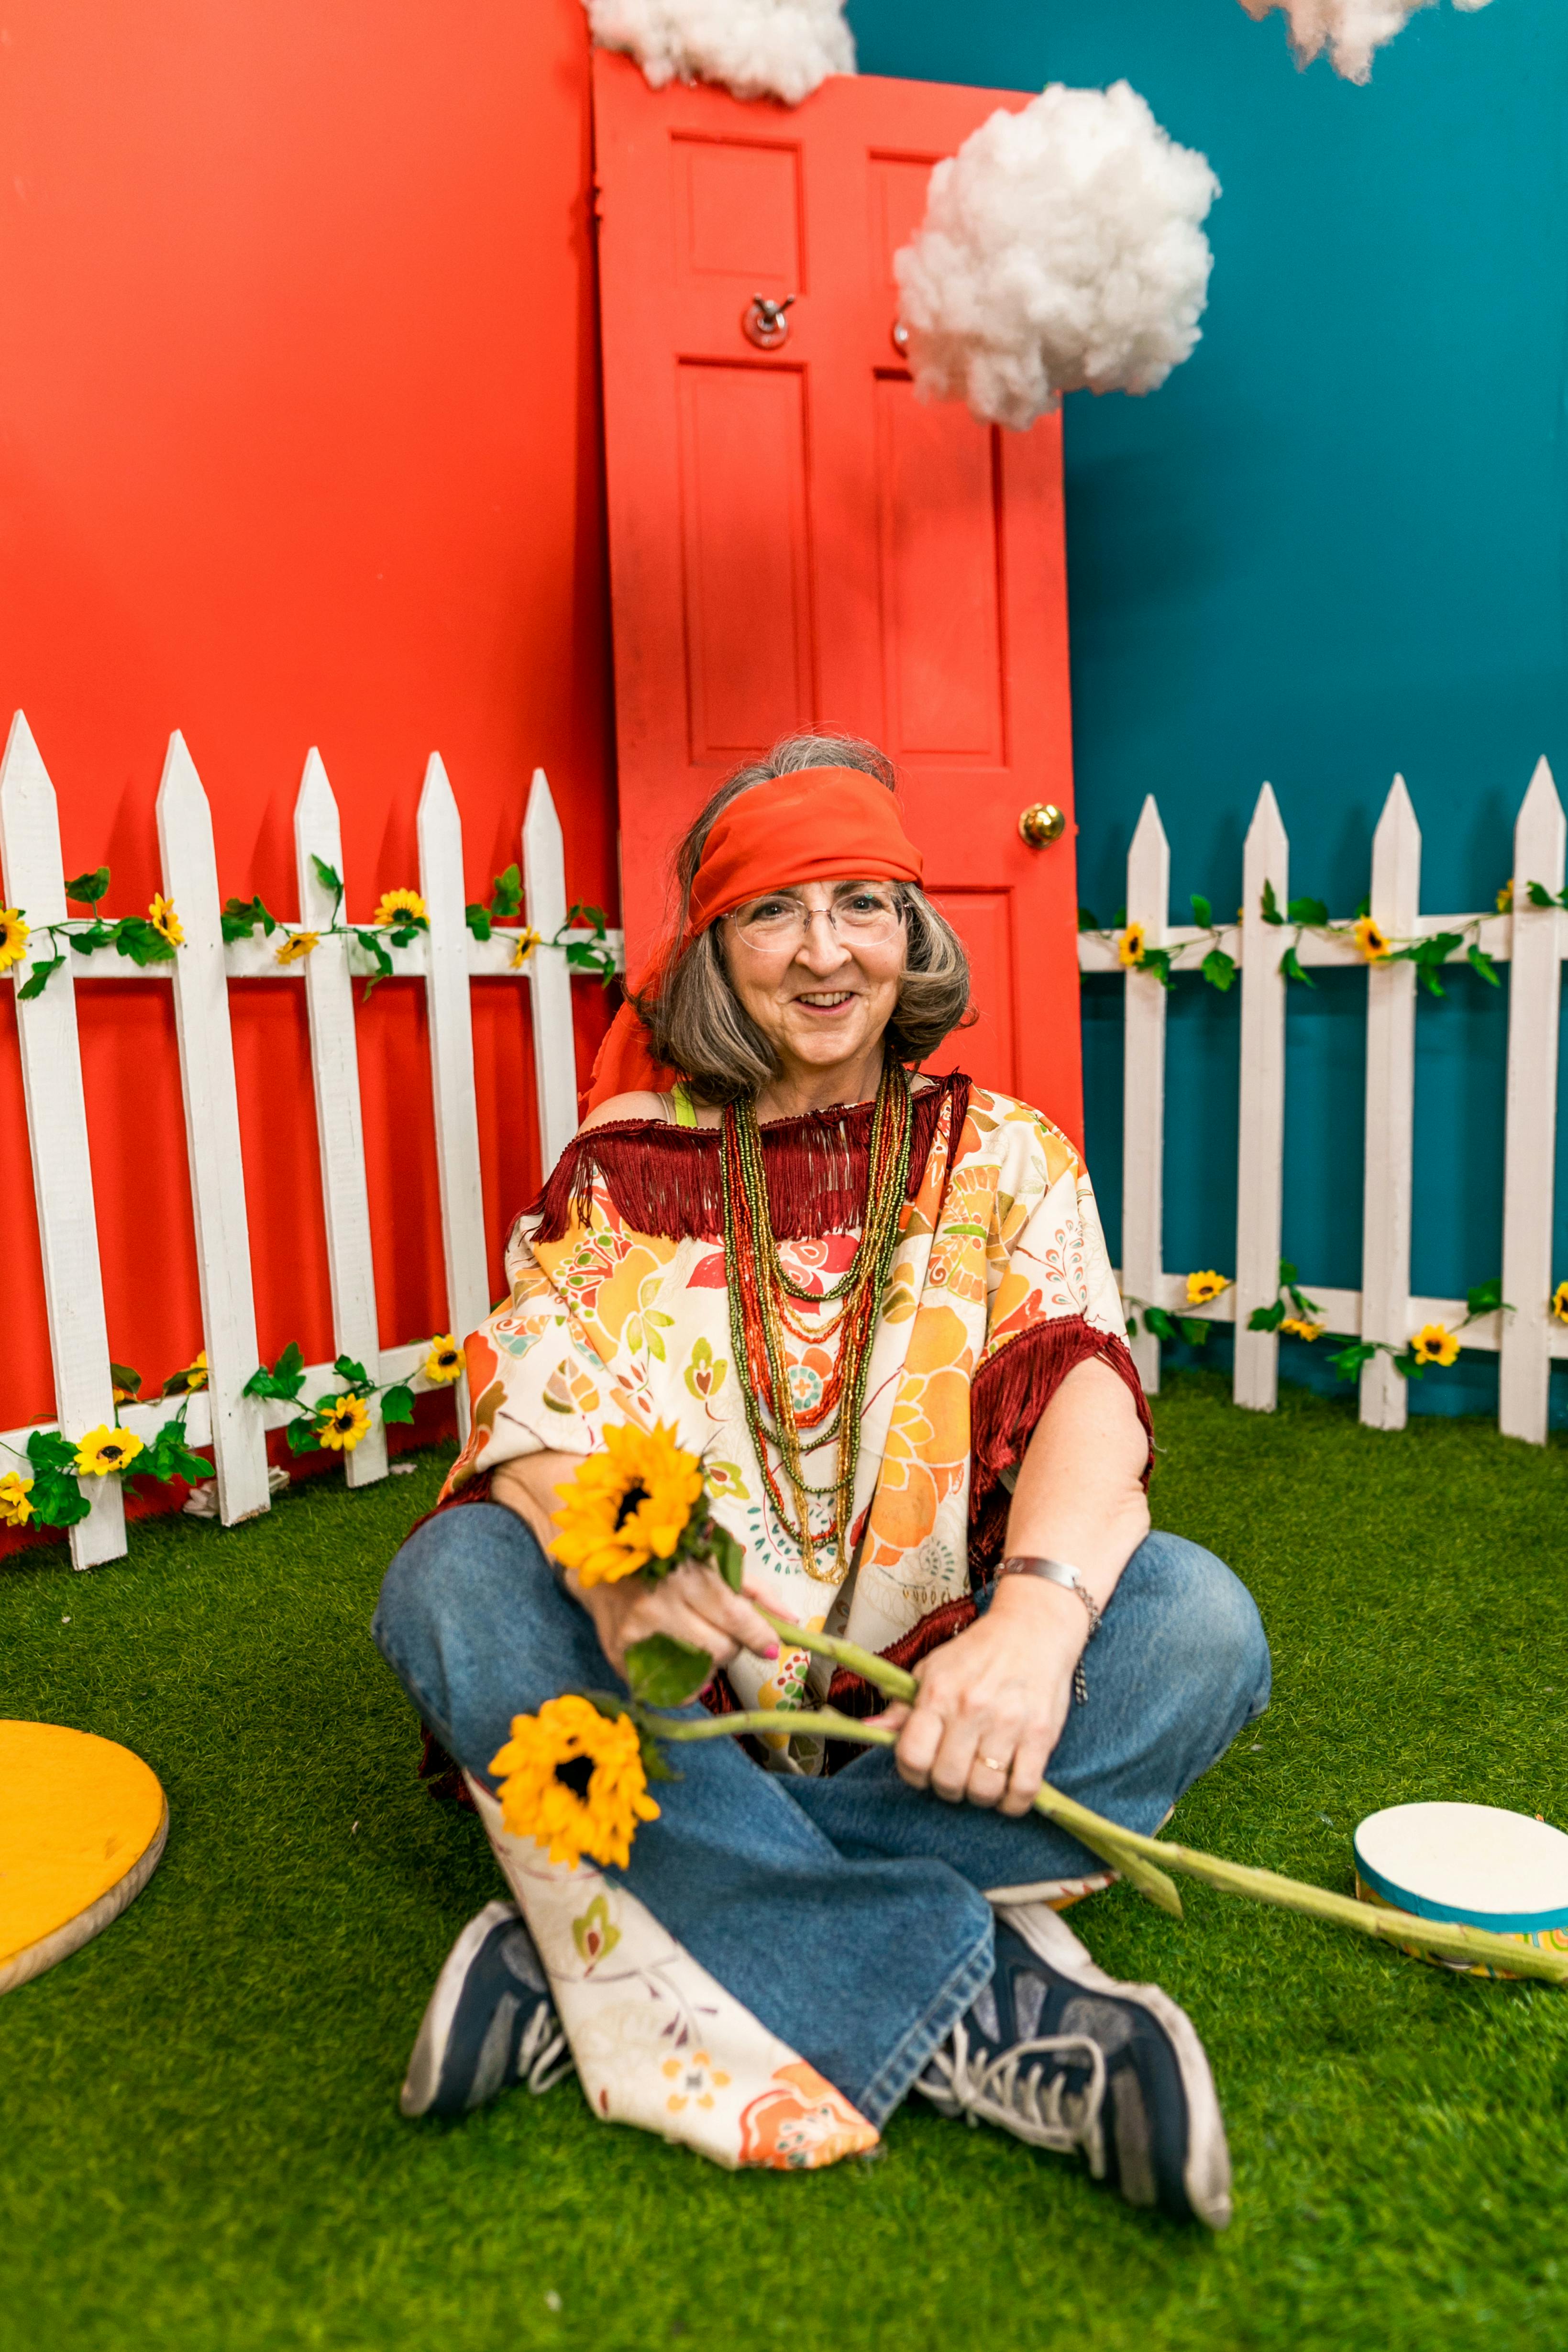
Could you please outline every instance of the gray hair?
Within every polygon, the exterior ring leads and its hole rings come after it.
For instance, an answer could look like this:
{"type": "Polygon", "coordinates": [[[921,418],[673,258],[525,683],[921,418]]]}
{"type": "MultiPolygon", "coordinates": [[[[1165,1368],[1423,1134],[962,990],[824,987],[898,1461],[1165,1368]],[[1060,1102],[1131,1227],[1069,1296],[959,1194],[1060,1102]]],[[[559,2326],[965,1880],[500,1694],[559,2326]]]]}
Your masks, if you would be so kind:
{"type": "MultiPolygon", "coordinates": [[[[777,1055],[742,1006],[726,968],[715,925],[710,925],[663,971],[656,990],[636,1004],[648,1028],[658,1059],[683,1072],[697,1100],[715,1105],[755,1094],[780,1073],[777,1055]]],[[[972,1020],[968,958],[955,932],[917,884],[893,883],[904,919],[907,954],[896,1004],[884,1036],[888,1049],[899,1061],[912,1066],[931,1055],[952,1031],[972,1020]]],[[[891,793],[897,773],[886,755],[861,738],[809,730],[784,737],[763,758],[740,766],[716,790],[679,843],[674,869],[679,902],[674,937],[683,937],[696,874],[712,825],[726,806],[755,784],[815,768],[847,767],[869,775],[891,793]]]]}

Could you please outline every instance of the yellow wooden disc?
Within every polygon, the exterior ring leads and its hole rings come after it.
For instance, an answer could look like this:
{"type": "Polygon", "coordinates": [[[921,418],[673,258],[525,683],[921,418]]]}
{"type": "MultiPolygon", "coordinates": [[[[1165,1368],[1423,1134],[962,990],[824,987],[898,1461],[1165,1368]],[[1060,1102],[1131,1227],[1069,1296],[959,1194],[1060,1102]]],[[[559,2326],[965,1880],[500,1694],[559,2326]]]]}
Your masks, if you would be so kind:
{"type": "Polygon", "coordinates": [[[151,1769],[132,1751],[96,1735],[43,1723],[0,1719],[0,1993],[26,1981],[94,1937],[126,1907],[155,1869],[166,1837],[168,1814],[162,1787],[151,1769]]]}

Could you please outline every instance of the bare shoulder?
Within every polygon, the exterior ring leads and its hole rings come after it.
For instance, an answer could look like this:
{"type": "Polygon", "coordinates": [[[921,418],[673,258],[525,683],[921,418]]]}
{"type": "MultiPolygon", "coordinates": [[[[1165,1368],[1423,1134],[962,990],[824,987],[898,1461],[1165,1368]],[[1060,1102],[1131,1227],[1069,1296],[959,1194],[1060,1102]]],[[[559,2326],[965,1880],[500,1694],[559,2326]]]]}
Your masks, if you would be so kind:
{"type": "Polygon", "coordinates": [[[651,1090],[636,1090],[612,1097],[598,1106],[582,1120],[578,1132],[582,1133],[616,1122],[657,1120],[662,1123],[668,1120],[667,1098],[651,1090]]]}

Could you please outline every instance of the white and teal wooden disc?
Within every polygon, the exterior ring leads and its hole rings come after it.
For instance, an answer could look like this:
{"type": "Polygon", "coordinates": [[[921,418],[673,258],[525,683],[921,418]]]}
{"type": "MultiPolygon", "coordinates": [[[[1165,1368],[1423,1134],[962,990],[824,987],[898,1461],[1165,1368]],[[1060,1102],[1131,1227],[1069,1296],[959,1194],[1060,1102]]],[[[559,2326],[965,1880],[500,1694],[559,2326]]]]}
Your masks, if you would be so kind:
{"type": "Polygon", "coordinates": [[[1392,1907],[1436,1921],[1455,1922],[1500,1934],[1537,1938],[1568,1937],[1568,1834],[1528,1815],[1500,1808],[1462,1802],[1426,1801],[1388,1808],[1366,1817],[1354,1832],[1354,1853],[1358,1875],[1372,1896],[1392,1907]]]}

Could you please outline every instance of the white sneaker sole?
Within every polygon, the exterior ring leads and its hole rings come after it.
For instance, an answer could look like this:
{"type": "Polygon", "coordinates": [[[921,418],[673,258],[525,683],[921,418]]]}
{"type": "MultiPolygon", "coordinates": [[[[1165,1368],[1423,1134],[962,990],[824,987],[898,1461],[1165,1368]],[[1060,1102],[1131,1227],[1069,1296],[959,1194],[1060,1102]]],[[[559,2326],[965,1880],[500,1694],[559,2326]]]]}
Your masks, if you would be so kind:
{"type": "Polygon", "coordinates": [[[520,1916],[516,1904],[500,1898],[491,1901],[466,1926],[447,1955],[424,2014],[399,2097],[400,2111],[406,2118],[425,2115],[436,2095],[456,2013],[468,1970],[487,1938],[499,1924],[520,1916]]]}
{"type": "Polygon", "coordinates": [[[1188,2143],[1183,2175],[1184,2189],[1194,2212],[1216,2232],[1227,2227],[1232,2217],[1230,2156],[1221,2111],[1207,2053],[1189,2017],[1160,1987],[1119,1981],[1101,1970],[1064,1919],[1045,1902],[1022,1905],[995,1904],[997,1914],[1050,1966],[1086,1989],[1133,2002],[1147,2011],[1164,2031],[1174,2052],[1187,2106],[1188,2143]]]}

